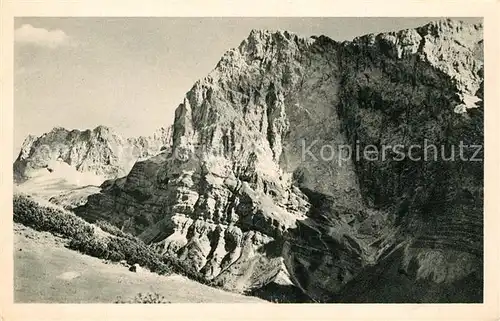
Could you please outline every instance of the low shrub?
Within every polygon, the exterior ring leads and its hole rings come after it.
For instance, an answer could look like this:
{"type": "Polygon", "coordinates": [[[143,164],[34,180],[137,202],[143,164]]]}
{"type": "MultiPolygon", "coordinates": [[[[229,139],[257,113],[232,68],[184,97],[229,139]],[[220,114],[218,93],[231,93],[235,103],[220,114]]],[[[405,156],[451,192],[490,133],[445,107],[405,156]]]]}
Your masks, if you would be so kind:
{"type": "Polygon", "coordinates": [[[95,225],[104,231],[112,235],[129,239],[136,241],[143,242],[132,235],[128,233],[124,232],[116,226],[106,221],[102,220],[97,220],[97,221],[93,223],[95,225]]]}
{"type": "Polygon", "coordinates": [[[159,274],[166,275],[173,273],[183,275],[191,279],[207,285],[218,287],[220,284],[208,280],[190,264],[179,260],[176,256],[163,255],[134,236],[122,231],[117,227],[105,221],[97,221],[94,225],[86,221],[69,211],[41,205],[27,195],[14,195],[14,221],[40,231],[47,231],[69,239],[68,248],[92,256],[114,262],[126,260],[129,265],[137,264],[159,274]],[[97,232],[98,228],[107,233],[97,232]]]}
{"type": "Polygon", "coordinates": [[[100,238],[94,233],[90,234],[80,234],[70,240],[68,247],[72,249],[88,255],[93,256],[98,258],[109,259],[109,253],[108,248],[107,239],[100,238]]]}
{"type": "Polygon", "coordinates": [[[22,195],[14,195],[13,200],[13,221],[40,231],[45,231],[69,238],[75,237],[79,235],[93,233],[93,228],[89,223],[69,212],[46,206],[42,206],[28,196],[22,195]]]}
{"type": "MultiPolygon", "coordinates": [[[[170,269],[162,261],[162,256],[141,242],[138,242],[127,238],[117,237],[110,237],[108,240],[107,248],[109,252],[114,253],[119,256],[130,264],[139,264],[140,266],[147,267],[150,271],[162,274],[170,273],[170,269]]],[[[112,260],[112,256],[107,258],[112,260]]]]}
{"type": "Polygon", "coordinates": [[[129,234],[123,232],[109,223],[99,223],[99,227],[109,235],[102,233],[97,233],[95,226],[85,221],[69,211],[65,211],[50,207],[41,205],[28,196],[22,195],[14,195],[14,221],[40,231],[46,231],[63,236],[69,240],[69,248],[91,256],[117,262],[125,260],[130,264],[138,264],[149,269],[150,271],[162,274],[170,274],[172,270],[169,264],[163,263],[164,257],[146,245],[140,240],[129,234]]]}
{"type": "Polygon", "coordinates": [[[129,303],[150,304],[160,304],[171,303],[170,301],[166,301],[164,296],[163,296],[156,292],[152,293],[145,293],[147,294],[140,293],[137,295],[131,300],[126,301],[119,297],[117,299],[114,303],[129,303]]]}

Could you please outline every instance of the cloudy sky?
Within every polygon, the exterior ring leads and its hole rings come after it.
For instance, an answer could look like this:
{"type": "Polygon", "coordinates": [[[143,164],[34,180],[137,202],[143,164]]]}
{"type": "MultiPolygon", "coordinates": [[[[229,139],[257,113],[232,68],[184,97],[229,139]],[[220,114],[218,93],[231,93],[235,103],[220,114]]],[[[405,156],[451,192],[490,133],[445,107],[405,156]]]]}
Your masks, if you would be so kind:
{"type": "MultiPolygon", "coordinates": [[[[304,36],[324,34],[336,40],[349,40],[362,34],[396,30],[424,25],[433,18],[230,18],[15,18],[15,33],[14,151],[15,155],[27,134],[39,135],[57,126],[82,129],[93,128],[101,124],[112,127],[125,136],[148,135],[160,126],[167,126],[172,122],[175,109],[196,80],[203,77],[214,68],[220,57],[227,49],[235,47],[247,36],[252,29],[288,30],[304,36]]],[[[467,19],[474,22],[479,19],[467,19]]]]}

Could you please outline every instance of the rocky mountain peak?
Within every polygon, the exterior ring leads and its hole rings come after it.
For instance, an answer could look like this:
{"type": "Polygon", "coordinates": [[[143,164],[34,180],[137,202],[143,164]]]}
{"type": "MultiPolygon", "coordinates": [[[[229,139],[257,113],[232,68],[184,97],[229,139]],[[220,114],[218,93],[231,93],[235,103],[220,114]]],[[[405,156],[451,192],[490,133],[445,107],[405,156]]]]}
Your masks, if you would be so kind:
{"type": "Polygon", "coordinates": [[[103,135],[116,134],[114,130],[111,128],[107,126],[101,125],[98,126],[91,130],[97,134],[103,135]]]}
{"type": "Polygon", "coordinates": [[[224,72],[230,72],[231,68],[240,68],[245,64],[250,65],[254,63],[263,64],[268,64],[274,60],[287,60],[298,54],[298,50],[313,43],[315,39],[301,37],[291,32],[279,30],[277,31],[253,29],[250,33],[248,37],[242,41],[238,47],[228,50],[223,56],[217,65],[215,72],[219,71],[224,72]]]}
{"type": "Polygon", "coordinates": [[[257,58],[262,49],[270,49],[273,47],[285,48],[295,43],[311,41],[310,39],[300,37],[292,32],[281,30],[271,31],[273,30],[263,30],[253,29],[245,40],[244,39],[238,48],[241,52],[254,52],[257,58]]]}
{"type": "Polygon", "coordinates": [[[19,159],[25,159],[29,157],[30,150],[33,143],[33,142],[38,138],[34,135],[29,134],[24,140],[21,146],[20,152],[18,158],[19,159]]]}
{"type": "Polygon", "coordinates": [[[131,138],[126,139],[121,136],[112,128],[101,125],[93,129],[81,130],[76,129],[70,130],[60,127],[56,127],[39,137],[31,135],[26,138],[17,159],[14,163],[14,176],[17,183],[24,182],[34,175],[39,175],[40,171],[54,162],[63,162],[78,171],[100,176],[102,180],[126,175],[138,159],[155,155],[171,145],[171,130],[167,128],[161,128],[155,131],[152,136],[131,138]]]}
{"type": "MultiPolygon", "coordinates": [[[[438,20],[432,21],[425,25],[415,29],[420,33],[430,33],[437,37],[444,34],[444,36],[452,34],[458,35],[460,37],[467,37],[483,29],[483,23],[471,24],[460,20],[447,18],[439,19],[438,20]]],[[[477,36],[476,39],[475,41],[477,41],[477,36]]]]}
{"type": "Polygon", "coordinates": [[[415,68],[423,62],[432,66],[438,70],[453,83],[457,90],[458,102],[453,110],[457,113],[463,113],[468,109],[477,107],[477,103],[480,99],[477,95],[483,75],[483,55],[482,24],[469,24],[462,21],[449,19],[442,19],[414,29],[406,29],[401,31],[366,35],[354,39],[352,44],[346,42],[345,47],[351,48],[350,53],[354,49],[373,53],[378,52],[391,59],[413,59],[415,68]]]}

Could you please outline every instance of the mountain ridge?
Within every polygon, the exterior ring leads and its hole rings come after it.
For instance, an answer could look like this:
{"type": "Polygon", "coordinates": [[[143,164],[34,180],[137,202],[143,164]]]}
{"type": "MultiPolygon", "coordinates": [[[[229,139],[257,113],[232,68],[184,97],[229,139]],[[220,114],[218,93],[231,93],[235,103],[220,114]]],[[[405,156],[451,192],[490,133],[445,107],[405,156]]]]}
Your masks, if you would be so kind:
{"type": "Polygon", "coordinates": [[[100,125],[92,129],[81,130],[77,129],[70,130],[57,126],[50,131],[39,136],[29,135],[24,141],[18,156],[14,163],[14,182],[21,183],[29,178],[31,172],[47,167],[51,161],[60,161],[67,164],[80,172],[87,172],[102,176],[102,180],[126,175],[132,166],[130,163],[142,158],[152,156],[160,152],[162,148],[169,148],[171,132],[170,127],[157,129],[152,135],[126,138],[122,137],[113,129],[107,126],[100,125]],[[98,155],[102,151],[103,155],[98,155]]]}

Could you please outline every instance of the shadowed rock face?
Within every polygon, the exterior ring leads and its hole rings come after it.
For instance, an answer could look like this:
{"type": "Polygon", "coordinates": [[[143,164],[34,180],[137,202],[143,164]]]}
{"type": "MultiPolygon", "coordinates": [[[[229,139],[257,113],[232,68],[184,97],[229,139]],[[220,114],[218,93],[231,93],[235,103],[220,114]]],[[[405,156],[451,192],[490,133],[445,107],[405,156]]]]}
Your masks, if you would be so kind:
{"type": "MultiPolygon", "coordinates": [[[[451,21],[443,21],[412,30],[386,35],[360,37],[350,46],[343,67],[351,77],[345,77],[343,85],[344,91],[338,109],[347,137],[352,145],[357,140],[362,147],[371,144],[379,146],[401,144],[407,146],[415,143],[425,147],[425,141],[438,147],[438,151],[428,148],[428,161],[415,161],[409,160],[398,162],[360,160],[355,163],[363,198],[379,209],[396,214],[396,225],[400,230],[399,239],[405,240],[400,246],[404,249],[379,262],[377,269],[386,277],[394,268],[415,283],[401,282],[399,291],[395,291],[392,298],[380,295],[381,300],[399,302],[398,295],[415,302],[439,302],[482,301],[483,211],[483,162],[483,151],[476,147],[464,148],[462,161],[459,155],[459,145],[483,145],[483,70],[481,28],[451,21]],[[410,290],[410,283],[421,289],[428,287],[426,291],[410,290]],[[454,154],[454,161],[444,161],[454,154]],[[460,287],[474,287],[463,291],[460,287]],[[383,55],[373,54],[382,51],[383,55]]],[[[349,297],[349,292],[361,294],[360,288],[384,292],[381,283],[376,284],[374,269],[370,268],[366,273],[374,279],[360,287],[359,280],[343,290],[344,297],[349,297]]],[[[366,301],[376,301],[376,297],[371,294],[358,296],[366,301]]],[[[421,150],[417,156],[425,157],[426,150],[421,150]]]]}
{"type": "MultiPolygon", "coordinates": [[[[288,32],[253,31],[238,47],[227,52],[208,76],[196,83],[176,110],[171,149],[135,164],[128,176],[104,182],[100,193],[90,196],[86,205],[75,209],[78,214],[90,220],[105,219],[136,234],[162,252],[177,255],[204,275],[230,290],[258,292],[285,289],[301,300],[328,301],[356,296],[357,284],[372,281],[375,289],[377,275],[390,275],[395,270],[404,277],[405,286],[427,282],[437,289],[432,295],[417,292],[408,299],[424,302],[446,301],[464,279],[474,279],[475,287],[459,300],[476,301],[481,299],[483,179],[482,162],[448,161],[375,160],[330,158],[331,150],[343,145],[355,147],[393,145],[432,144],[446,146],[447,153],[462,140],[466,145],[483,144],[483,97],[482,26],[444,20],[413,30],[360,37],[351,42],[338,43],[326,37],[301,38],[288,32]]],[[[361,295],[366,302],[390,302],[391,296],[361,295]]],[[[388,279],[394,289],[402,285],[402,278],[388,279]]],[[[465,150],[469,158],[475,150],[465,150]]]]}

